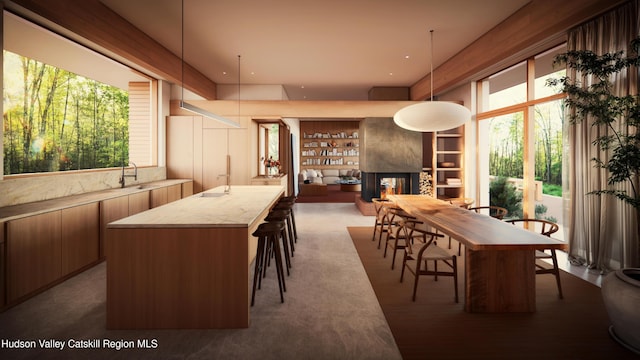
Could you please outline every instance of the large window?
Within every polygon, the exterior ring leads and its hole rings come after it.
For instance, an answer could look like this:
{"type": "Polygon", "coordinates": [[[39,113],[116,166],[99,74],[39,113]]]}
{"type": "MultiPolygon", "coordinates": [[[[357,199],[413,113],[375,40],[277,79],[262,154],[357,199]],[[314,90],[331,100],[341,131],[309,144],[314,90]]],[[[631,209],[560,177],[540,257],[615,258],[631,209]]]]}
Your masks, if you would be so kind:
{"type": "Polygon", "coordinates": [[[139,166],[157,165],[157,141],[154,136],[158,126],[153,120],[157,111],[153,98],[157,96],[157,83],[152,78],[81,45],[9,12],[3,11],[3,140],[3,175],[109,168],[125,166],[134,161],[139,166]]]}
{"type": "Polygon", "coordinates": [[[479,188],[478,201],[479,205],[497,205],[508,209],[508,218],[529,217],[541,218],[562,224],[562,131],[564,119],[563,113],[562,94],[544,85],[548,77],[559,77],[563,75],[563,70],[558,70],[552,66],[553,57],[564,50],[564,45],[546,52],[489,77],[479,83],[478,142],[479,147],[478,158],[479,188]]]}
{"type": "Polygon", "coordinates": [[[129,163],[128,139],[128,92],[37,61],[4,50],[3,104],[4,110],[4,175],[28,173],[118,167],[129,163]]]}

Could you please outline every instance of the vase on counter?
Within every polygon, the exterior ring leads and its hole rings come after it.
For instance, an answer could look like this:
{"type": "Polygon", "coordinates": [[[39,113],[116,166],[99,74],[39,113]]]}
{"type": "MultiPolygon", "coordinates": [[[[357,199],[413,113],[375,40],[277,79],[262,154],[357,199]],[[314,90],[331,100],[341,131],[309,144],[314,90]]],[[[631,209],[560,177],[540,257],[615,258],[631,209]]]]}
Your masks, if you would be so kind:
{"type": "Polygon", "coordinates": [[[278,168],[276,167],[268,167],[267,170],[267,176],[270,178],[275,177],[278,173],[278,168]]]}

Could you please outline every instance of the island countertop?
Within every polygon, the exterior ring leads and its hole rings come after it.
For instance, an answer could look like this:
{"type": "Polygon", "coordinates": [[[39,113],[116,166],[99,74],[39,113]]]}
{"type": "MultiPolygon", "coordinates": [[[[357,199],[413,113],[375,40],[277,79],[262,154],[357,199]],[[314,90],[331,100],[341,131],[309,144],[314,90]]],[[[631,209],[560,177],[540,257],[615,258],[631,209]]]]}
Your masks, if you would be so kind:
{"type": "Polygon", "coordinates": [[[192,228],[215,227],[248,227],[268,208],[275,203],[284,192],[284,188],[280,186],[253,186],[233,185],[229,194],[224,194],[224,186],[217,187],[165,205],[142,212],[126,218],[109,223],[106,228],[192,228]]]}

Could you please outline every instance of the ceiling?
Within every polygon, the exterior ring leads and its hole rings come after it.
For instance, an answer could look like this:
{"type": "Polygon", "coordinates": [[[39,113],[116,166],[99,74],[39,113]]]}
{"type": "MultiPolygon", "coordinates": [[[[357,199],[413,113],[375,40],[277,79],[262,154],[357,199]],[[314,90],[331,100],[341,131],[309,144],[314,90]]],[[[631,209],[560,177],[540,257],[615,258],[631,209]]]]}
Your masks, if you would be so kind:
{"type": "Polygon", "coordinates": [[[184,45],[182,41],[182,5],[180,0],[100,0],[106,5],[218,84],[238,84],[238,55],[240,55],[241,84],[282,85],[290,100],[366,100],[369,89],[375,86],[411,86],[429,72],[430,64],[429,30],[434,29],[434,68],[458,52],[530,1],[528,0],[387,0],[273,0],[269,1],[247,0],[184,0],[184,45]]]}

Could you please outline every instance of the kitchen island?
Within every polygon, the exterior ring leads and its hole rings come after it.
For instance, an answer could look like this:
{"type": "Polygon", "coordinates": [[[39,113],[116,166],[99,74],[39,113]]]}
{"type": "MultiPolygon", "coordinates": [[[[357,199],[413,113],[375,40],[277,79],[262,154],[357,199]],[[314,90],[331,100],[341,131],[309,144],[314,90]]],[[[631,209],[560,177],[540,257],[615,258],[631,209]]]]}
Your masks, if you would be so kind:
{"type": "Polygon", "coordinates": [[[170,329],[245,328],[249,326],[250,265],[255,256],[257,241],[251,234],[262,221],[270,209],[284,193],[283,186],[232,186],[229,194],[224,193],[224,187],[215,188],[108,224],[106,248],[107,268],[107,329],[170,329]]]}

